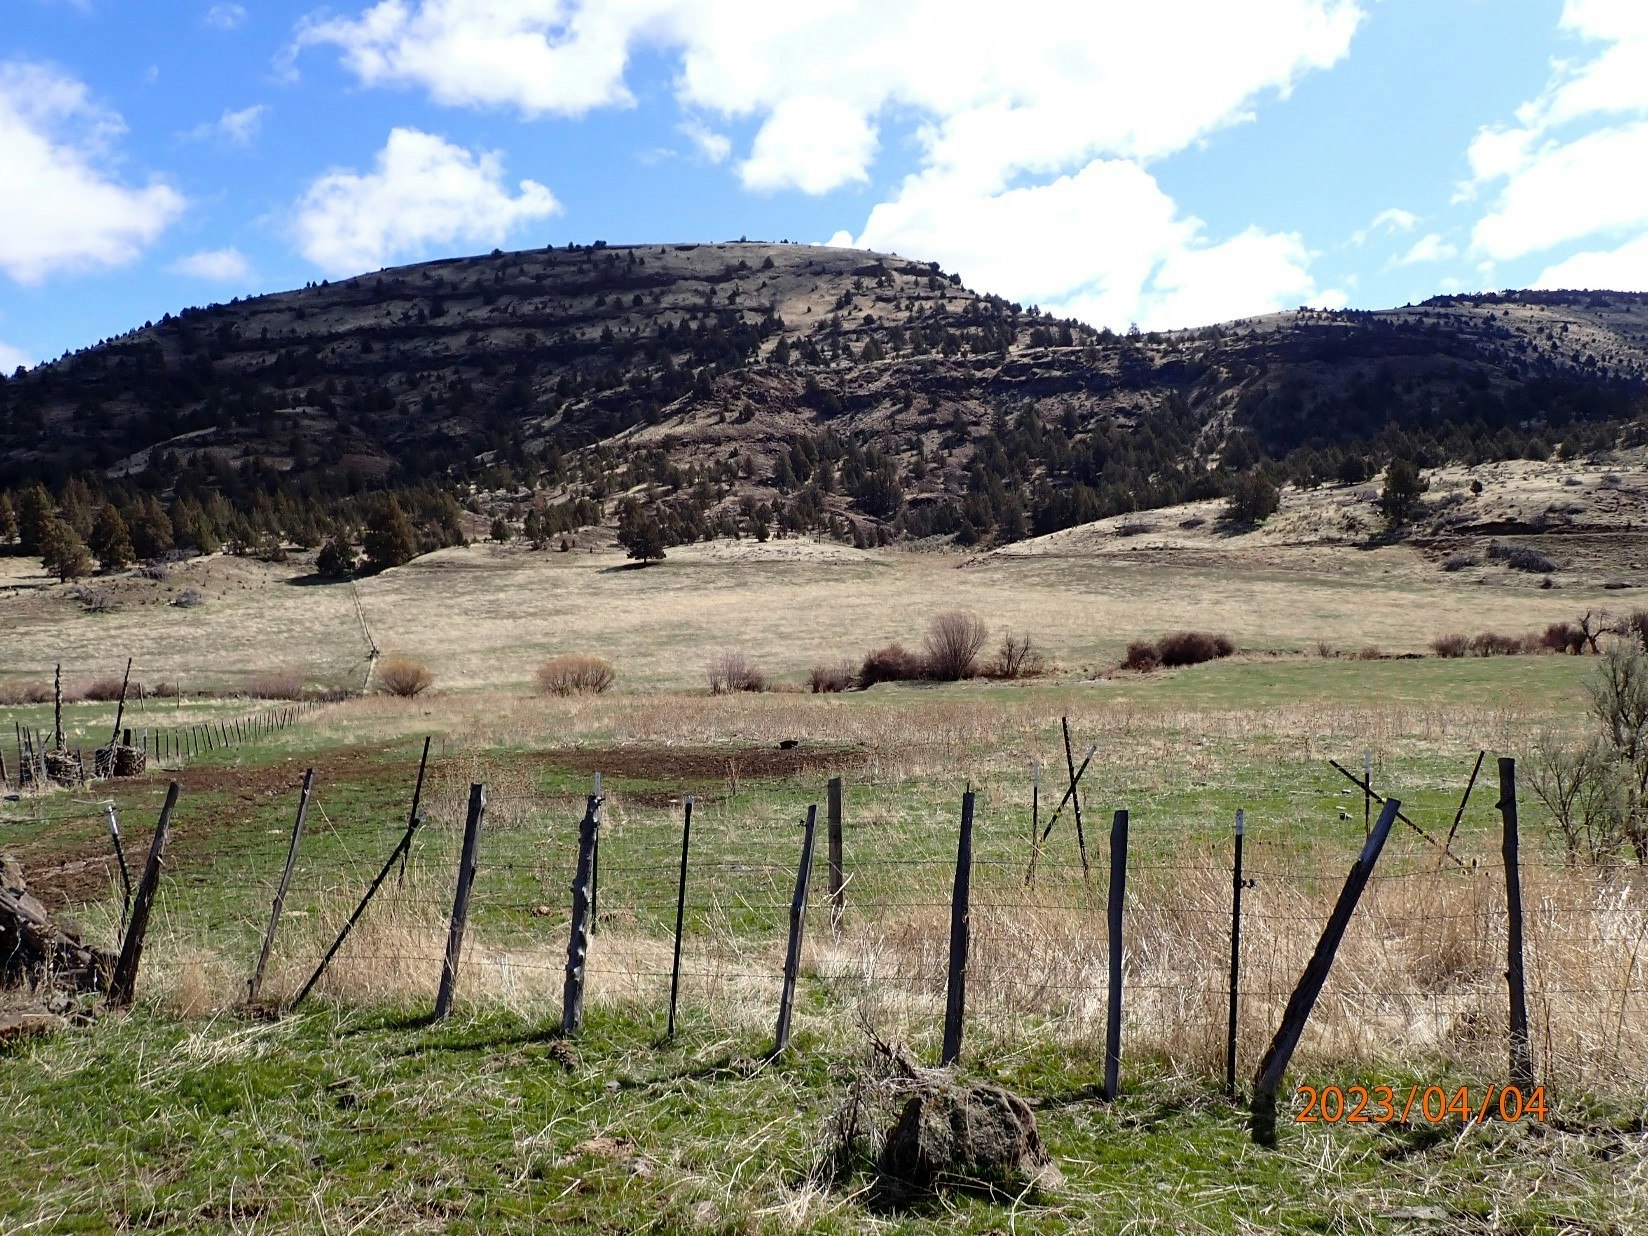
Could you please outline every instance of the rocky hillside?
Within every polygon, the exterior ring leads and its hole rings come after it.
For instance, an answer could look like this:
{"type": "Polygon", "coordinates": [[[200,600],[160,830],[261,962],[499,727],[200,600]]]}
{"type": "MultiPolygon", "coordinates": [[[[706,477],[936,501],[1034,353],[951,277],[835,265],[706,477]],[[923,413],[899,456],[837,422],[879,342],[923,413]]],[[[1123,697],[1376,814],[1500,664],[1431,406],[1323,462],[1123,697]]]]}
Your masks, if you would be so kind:
{"type": "Polygon", "coordinates": [[[934,264],[869,252],[744,242],[535,250],[429,263],[188,311],[0,383],[0,488],[42,481],[122,502],[216,495],[275,535],[348,519],[363,498],[385,488],[444,489],[480,516],[514,525],[533,507],[557,530],[611,517],[628,496],[660,513],[670,538],[821,526],[855,538],[944,534],[1006,540],[1126,511],[1215,496],[1256,464],[1300,483],[1363,477],[1397,454],[1430,464],[1595,449],[1629,436],[1648,384],[1648,295],[1530,292],[1442,299],[1384,312],[1292,312],[1181,333],[1111,335],[969,290],[934,264]]]}

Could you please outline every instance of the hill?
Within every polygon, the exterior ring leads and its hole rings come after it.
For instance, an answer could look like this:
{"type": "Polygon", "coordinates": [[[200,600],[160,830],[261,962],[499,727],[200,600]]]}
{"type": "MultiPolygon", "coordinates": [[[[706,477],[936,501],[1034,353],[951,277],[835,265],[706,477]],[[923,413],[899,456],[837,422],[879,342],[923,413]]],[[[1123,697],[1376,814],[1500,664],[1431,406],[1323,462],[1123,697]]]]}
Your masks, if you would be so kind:
{"type": "Polygon", "coordinates": [[[151,500],[170,510],[175,541],[314,545],[334,530],[355,539],[377,494],[398,493],[427,549],[489,528],[513,532],[531,509],[539,538],[612,519],[627,498],[656,513],[666,541],[813,529],[862,543],[939,534],[1006,542],[1125,512],[1218,496],[1255,465],[1301,485],[1365,479],[1396,456],[1431,465],[1629,446],[1648,380],[1648,295],[1527,291],[1441,299],[1381,312],[1300,310],[1190,331],[1115,335],[970,290],[936,265],[873,252],[742,242],[555,248],[426,263],[180,313],[0,383],[0,487],[47,482],[66,518],[85,535],[104,499],[134,520],[151,500]]]}

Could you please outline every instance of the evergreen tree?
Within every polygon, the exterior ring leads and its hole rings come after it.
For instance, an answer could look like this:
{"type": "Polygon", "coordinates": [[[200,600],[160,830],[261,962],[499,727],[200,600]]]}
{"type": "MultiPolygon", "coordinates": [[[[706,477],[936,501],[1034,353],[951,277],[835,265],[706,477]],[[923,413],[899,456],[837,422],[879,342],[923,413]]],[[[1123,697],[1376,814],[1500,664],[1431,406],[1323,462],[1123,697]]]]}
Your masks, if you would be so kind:
{"type": "Polygon", "coordinates": [[[1224,516],[1230,522],[1241,524],[1260,524],[1279,508],[1280,496],[1278,488],[1262,470],[1255,468],[1238,477],[1227,499],[1224,516]]]}
{"type": "Polygon", "coordinates": [[[1379,500],[1379,507],[1390,527],[1395,528],[1408,523],[1417,511],[1420,497],[1428,488],[1428,483],[1423,480],[1416,465],[1409,459],[1393,459],[1387,467],[1384,484],[1379,500]]]}
{"type": "Polygon", "coordinates": [[[0,542],[9,542],[16,536],[17,526],[14,508],[9,494],[0,493],[0,542]]]}
{"type": "Polygon", "coordinates": [[[405,512],[394,497],[389,497],[377,507],[368,521],[363,541],[368,568],[374,573],[402,565],[411,560],[418,553],[415,533],[405,512]]]}
{"type": "Polygon", "coordinates": [[[356,556],[353,548],[344,536],[334,535],[326,541],[317,557],[316,566],[317,573],[323,577],[331,579],[346,579],[353,575],[356,569],[356,556]]]}
{"type": "Polygon", "coordinates": [[[89,574],[93,565],[91,555],[78,533],[64,521],[52,517],[41,534],[40,551],[43,567],[64,582],[89,574]]]}
{"type": "Polygon", "coordinates": [[[535,507],[529,509],[524,519],[524,534],[534,549],[543,549],[547,542],[548,536],[541,513],[535,507]]]}
{"type": "Polygon", "coordinates": [[[31,556],[40,554],[42,541],[50,524],[55,518],[55,509],[50,497],[42,485],[36,484],[24,490],[19,497],[16,514],[19,540],[23,553],[31,556]]]}
{"type": "Polygon", "coordinates": [[[512,538],[512,530],[507,520],[500,516],[492,520],[490,530],[491,540],[501,544],[509,542],[512,538]]]}
{"type": "Polygon", "coordinates": [[[148,496],[138,500],[127,522],[130,540],[137,558],[145,561],[159,558],[173,548],[172,525],[156,498],[148,496]]]}
{"type": "Polygon", "coordinates": [[[89,547],[104,571],[117,571],[129,565],[133,561],[134,553],[127,527],[118,510],[111,504],[105,503],[94,522],[89,539],[89,547]]]}
{"type": "Polygon", "coordinates": [[[624,547],[630,559],[639,561],[644,565],[653,560],[662,560],[666,557],[663,533],[656,519],[650,514],[637,506],[629,505],[620,514],[617,538],[620,545],[624,547]]]}

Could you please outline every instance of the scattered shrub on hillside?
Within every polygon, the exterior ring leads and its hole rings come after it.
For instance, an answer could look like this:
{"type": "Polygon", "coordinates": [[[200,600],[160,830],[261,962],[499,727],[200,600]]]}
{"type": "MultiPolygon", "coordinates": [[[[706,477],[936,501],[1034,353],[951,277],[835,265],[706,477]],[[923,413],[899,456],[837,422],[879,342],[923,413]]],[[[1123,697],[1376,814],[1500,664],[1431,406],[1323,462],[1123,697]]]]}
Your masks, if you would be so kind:
{"type": "Polygon", "coordinates": [[[1156,526],[1152,523],[1141,520],[1129,520],[1116,525],[1115,532],[1116,537],[1125,538],[1155,532],[1156,526]]]}
{"type": "Polygon", "coordinates": [[[1561,837],[1568,861],[1602,865],[1613,862],[1627,838],[1621,824],[1626,787],[1605,743],[1594,737],[1576,746],[1566,746],[1550,731],[1544,732],[1526,762],[1529,768],[1529,785],[1548,811],[1551,821],[1561,837]]]}
{"type": "Polygon", "coordinates": [[[742,692],[761,692],[767,690],[766,674],[743,652],[730,651],[722,654],[705,668],[711,694],[718,694],[742,692]]]}
{"type": "Polygon", "coordinates": [[[1191,516],[1179,521],[1178,528],[1185,530],[1193,530],[1203,526],[1208,522],[1203,516],[1191,516]]]}
{"type": "Polygon", "coordinates": [[[1358,650],[1355,655],[1355,659],[1363,661],[1379,660],[1384,658],[1384,653],[1378,646],[1368,645],[1358,650]]]}
{"type": "Polygon", "coordinates": [[[205,595],[199,588],[187,587],[180,591],[171,604],[181,608],[194,608],[204,604],[206,599],[205,595]]]}
{"type": "Polygon", "coordinates": [[[1442,569],[1447,572],[1455,572],[1473,567],[1479,563],[1475,555],[1465,551],[1457,551],[1446,556],[1441,563],[1442,569]]]}
{"type": "Polygon", "coordinates": [[[170,699],[179,697],[182,693],[180,684],[175,680],[169,683],[162,680],[147,692],[151,698],[163,698],[170,699]]]}
{"type": "Polygon", "coordinates": [[[1160,667],[1163,662],[1156,642],[1145,640],[1138,640],[1130,643],[1127,647],[1122,664],[1124,668],[1139,672],[1150,672],[1160,667]]]}
{"type": "Polygon", "coordinates": [[[433,674],[421,663],[406,657],[390,657],[380,663],[377,670],[377,680],[381,691],[404,698],[413,698],[430,688],[435,680],[433,674]]]}
{"type": "Polygon", "coordinates": [[[73,595],[87,613],[105,613],[118,608],[118,603],[113,593],[103,587],[92,585],[78,585],[73,590],[73,595]]]}
{"type": "Polygon", "coordinates": [[[809,675],[809,687],[812,693],[832,693],[846,691],[855,685],[855,675],[851,663],[845,660],[829,664],[815,664],[811,669],[809,675]]]}
{"type": "Polygon", "coordinates": [[[1522,637],[1511,636],[1488,632],[1483,632],[1473,637],[1470,642],[1472,654],[1479,657],[1518,655],[1525,649],[1522,637]]]}
{"type": "Polygon", "coordinates": [[[1232,655],[1236,649],[1234,643],[1227,635],[1188,631],[1172,633],[1158,640],[1158,649],[1164,668],[1198,664],[1232,655]]]}
{"type": "MultiPolygon", "coordinates": [[[[99,702],[116,702],[121,696],[123,680],[122,676],[108,676],[92,680],[75,693],[77,699],[99,702]]],[[[141,684],[134,682],[127,687],[127,698],[136,699],[141,691],[141,684]]],[[[69,691],[65,689],[65,699],[69,699],[69,691]]]]}
{"type": "Polygon", "coordinates": [[[1443,658],[1463,658],[1469,654],[1471,647],[1471,639],[1463,634],[1450,634],[1435,638],[1430,645],[1435,656],[1443,658]]]}
{"type": "Polygon", "coordinates": [[[950,611],[933,617],[925,642],[927,676],[939,681],[956,681],[972,677],[976,671],[977,658],[987,639],[987,627],[978,615],[964,611],[950,611]]]}
{"type": "Polygon", "coordinates": [[[1599,485],[1604,488],[1619,488],[1622,483],[1622,479],[1620,475],[1616,473],[1606,473],[1599,479],[1599,485]]]}
{"type": "Polygon", "coordinates": [[[302,699],[304,692],[304,679],[302,673],[296,670],[275,670],[255,674],[246,680],[243,686],[244,694],[253,699],[292,700],[302,699]]]}
{"type": "Polygon", "coordinates": [[[1587,642],[1585,632],[1576,624],[1565,622],[1549,624],[1540,638],[1541,645],[1549,651],[1571,655],[1579,655],[1585,653],[1587,642]]]}
{"type": "Polygon", "coordinates": [[[53,699],[53,690],[50,684],[23,682],[0,682],[0,705],[9,706],[46,703],[53,699]]]}
{"type": "Polygon", "coordinates": [[[921,656],[895,642],[880,649],[872,651],[866,655],[859,672],[860,686],[867,688],[881,682],[890,682],[918,680],[925,677],[925,667],[921,656]]]}
{"type": "Polygon", "coordinates": [[[1557,571],[1557,564],[1545,554],[1528,547],[1495,541],[1489,544],[1486,555],[1491,559],[1504,562],[1508,568],[1532,573],[1549,574],[1557,571]]]}
{"type": "Polygon", "coordinates": [[[1336,659],[1340,654],[1338,650],[1326,641],[1319,641],[1316,646],[1316,652],[1319,657],[1323,659],[1336,659]]]}
{"type": "Polygon", "coordinates": [[[990,677],[1004,679],[1015,679],[1038,676],[1045,672],[1045,660],[1028,633],[1018,634],[1008,631],[1003,634],[1002,641],[993,660],[986,668],[985,673],[990,677]]]}
{"type": "Polygon", "coordinates": [[[583,654],[564,654],[549,659],[538,668],[536,678],[539,690],[547,694],[562,696],[603,693],[615,682],[616,672],[610,662],[598,656],[583,654]]]}

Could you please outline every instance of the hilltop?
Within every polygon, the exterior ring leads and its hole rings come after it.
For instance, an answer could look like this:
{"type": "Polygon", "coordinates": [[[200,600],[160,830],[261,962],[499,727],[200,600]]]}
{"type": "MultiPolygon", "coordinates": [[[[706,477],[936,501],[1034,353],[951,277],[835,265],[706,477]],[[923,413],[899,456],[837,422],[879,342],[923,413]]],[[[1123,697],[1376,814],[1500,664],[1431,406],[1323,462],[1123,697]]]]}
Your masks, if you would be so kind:
{"type": "Polygon", "coordinates": [[[1577,453],[1636,442],[1630,427],[1648,387],[1648,295],[1527,291],[1448,298],[1377,312],[1300,310],[1183,332],[1111,334],[969,289],[935,264],[865,251],[740,242],[555,248],[430,262],[179,313],[0,383],[0,487],[46,480],[77,510],[153,496],[232,539],[317,541],[330,527],[357,528],[374,493],[403,492],[417,522],[475,534],[497,516],[512,528],[534,507],[550,533],[610,520],[627,497],[658,512],[668,540],[810,528],[865,543],[938,534],[1006,542],[1121,513],[1216,497],[1256,464],[1300,485],[1364,479],[1399,454],[1426,465],[1577,453]],[[469,516],[439,506],[435,494],[455,496],[469,516]]]}

